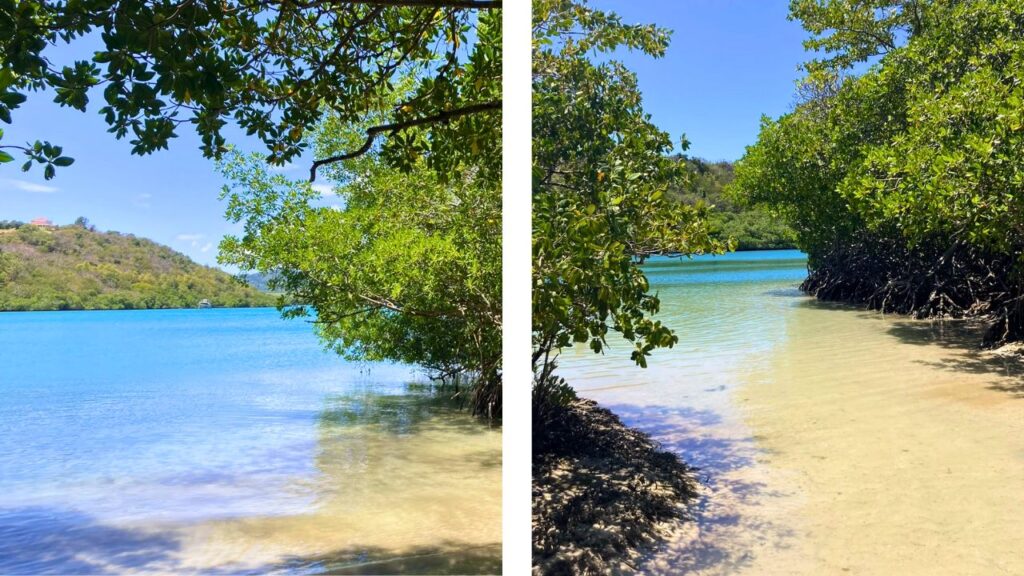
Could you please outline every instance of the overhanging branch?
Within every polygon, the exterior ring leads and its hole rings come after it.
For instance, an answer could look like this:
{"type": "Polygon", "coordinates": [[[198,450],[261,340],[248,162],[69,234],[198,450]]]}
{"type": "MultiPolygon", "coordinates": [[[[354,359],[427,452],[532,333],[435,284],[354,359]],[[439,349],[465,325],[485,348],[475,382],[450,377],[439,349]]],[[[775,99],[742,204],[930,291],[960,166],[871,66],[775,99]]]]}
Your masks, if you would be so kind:
{"type": "Polygon", "coordinates": [[[351,152],[314,161],[310,170],[310,183],[315,181],[317,170],[321,166],[355,158],[365,154],[372,146],[379,134],[386,133],[394,133],[408,128],[441,122],[446,122],[462,116],[501,109],[502,101],[495,101],[482,103],[440,112],[436,115],[399,122],[375,126],[368,129],[366,139],[361,147],[351,152]]]}

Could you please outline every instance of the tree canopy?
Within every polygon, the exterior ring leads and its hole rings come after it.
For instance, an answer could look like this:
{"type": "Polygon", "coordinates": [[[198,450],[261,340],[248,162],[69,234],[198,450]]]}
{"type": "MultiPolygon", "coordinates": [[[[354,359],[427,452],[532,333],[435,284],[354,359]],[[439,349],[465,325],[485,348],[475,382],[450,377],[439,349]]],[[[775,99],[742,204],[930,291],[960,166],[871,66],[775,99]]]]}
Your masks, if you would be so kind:
{"type": "MultiPolygon", "coordinates": [[[[462,165],[458,177],[442,176],[421,160],[401,171],[384,162],[379,152],[374,152],[327,168],[324,175],[335,185],[329,203],[308,182],[289,180],[285,175],[269,171],[261,158],[234,153],[226,159],[222,170],[232,183],[226,190],[229,220],[244,223],[243,234],[226,238],[221,244],[221,261],[269,276],[270,289],[284,292],[301,305],[284,309],[287,316],[310,316],[325,344],[351,359],[396,361],[420,365],[454,389],[476,413],[499,419],[501,410],[501,182],[477,166],[462,165]]],[[[346,128],[341,117],[331,116],[322,121],[309,142],[318,154],[331,155],[364,137],[361,128],[346,128]]],[[[492,142],[486,151],[500,156],[500,141],[492,142]]]]}
{"type": "MultiPolygon", "coordinates": [[[[405,168],[423,158],[440,174],[446,174],[500,135],[500,80],[501,0],[320,0],[293,2],[250,0],[77,0],[73,1],[9,0],[0,3],[0,121],[12,123],[12,113],[31,95],[47,89],[59,105],[85,111],[98,96],[103,101],[99,110],[116,138],[129,138],[134,154],[147,154],[167,147],[182,125],[190,125],[201,136],[203,155],[217,159],[228,149],[224,128],[233,123],[266,145],[268,162],[279,165],[296,159],[306,148],[304,133],[328,114],[344,123],[360,122],[383,101],[394,104],[378,125],[369,126],[355,147],[317,158],[311,167],[311,180],[320,166],[368,152],[379,137],[383,140],[381,158],[405,168]],[[65,62],[56,61],[55,48],[64,44],[92,54],[65,62]],[[415,78],[415,86],[402,101],[395,101],[401,79],[415,78]]],[[[10,152],[23,152],[26,171],[35,163],[43,165],[46,179],[73,161],[58,145],[43,140],[23,145],[0,143],[0,163],[15,160],[10,152]]],[[[480,166],[495,169],[501,158],[491,158],[480,166]]]]}
{"type": "Polygon", "coordinates": [[[652,315],[660,309],[657,294],[652,294],[639,264],[650,255],[664,253],[697,253],[724,248],[710,238],[705,206],[680,203],[666,192],[686,176],[685,166],[667,156],[673,147],[669,136],[653,125],[645,114],[634,74],[616,60],[597,61],[594,55],[623,47],[661,57],[668,44],[669,32],[651,25],[624,25],[617,15],[592,9],[583,2],[567,0],[541,0],[534,2],[533,91],[533,303],[534,365],[540,387],[549,384],[558,350],[577,343],[586,343],[598,354],[608,345],[608,335],[614,331],[633,345],[632,358],[641,367],[655,348],[673,346],[678,337],[652,315]]]}
{"type": "MultiPolygon", "coordinates": [[[[0,121],[9,122],[28,97],[47,91],[59,105],[86,111],[100,98],[100,111],[115,138],[129,138],[134,154],[148,154],[167,147],[184,124],[200,135],[202,154],[218,160],[231,184],[226,190],[228,220],[243,223],[243,232],[222,241],[220,260],[269,278],[270,287],[298,306],[283,306],[286,316],[310,315],[327,345],[352,358],[417,363],[467,393],[475,411],[500,418],[501,232],[501,0],[325,0],[277,2],[257,0],[77,0],[69,1],[17,0],[0,4],[0,121]],[[228,140],[232,124],[262,142],[267,153],[244,156],[228,140]],[[308,178],[294,182],[272,167],[296,161],[306,151],[313,154],[308,178]],[[329,206],[310,183],[320,174],[335,185],[337,199],[329,206]],[[473,384],[466,391],[459,388],[466,375],[473,384]],[[59,54],[75,54],[69,62],[58,61],[59,54]]],[[[47,180],[72,161],[59,146],[39,140],[22,146],[0,143],[0,162],[13,162],[11,151],[25,153],[24,171],[42,163],[47,180]]]]}
{"type": "Polygon", "coordinates": [[[792,12],[813,35],[807,46],[827,50],[825,57],[810,61],[799,105],[779,119],[764,119],[759,139],[737,166],[737,188],[752,201],[767,203],[786,214],[802,247],[810,253],[812,269],[853,270],[857,250],[877,266],[870,275],[858,270],[856,283],[877,275],[864,287],[842,293],[875,292],[864,297],[882,308],[900,301],[897,310],[960,315],[980,311],[1001,317],[1002,336],[1024,335],[1019,326],[1024,310],[1020,303],[1020,269],[1024,243],[1024,3],[1017,0],[974,2],[939,0],[873,2],[795,0],[792,12]]]}

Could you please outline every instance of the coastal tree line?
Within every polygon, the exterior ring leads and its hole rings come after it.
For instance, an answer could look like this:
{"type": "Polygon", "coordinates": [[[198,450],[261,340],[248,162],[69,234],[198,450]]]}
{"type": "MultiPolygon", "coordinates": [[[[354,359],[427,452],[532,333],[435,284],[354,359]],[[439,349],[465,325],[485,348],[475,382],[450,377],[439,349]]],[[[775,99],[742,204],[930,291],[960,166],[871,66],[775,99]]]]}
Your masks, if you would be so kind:
{"type": "Polygon", "coordinates": [[[994,346],[1024,338],[1024,24],[1024,5],[1014,0],[971,1],[919,0],[855,2],[798,0],[791,3],[792,14],[811,33],[807,48],[820,51],[820,57],[807,62],[796,108],[777,119],[764,118],[758,140],[737,165],[735,191],[740,196],[781,213],[795,232],[798,245],[810,255],[810,272],[803,289],[821,298],[851,302],[877,309],[920,316],[982,317],[991,323],[983,343],[994,346]]]}
{"type": "Polygon", "coordinates": [[[704,203],[711,206],[708,217],[712,237],[723,242],[731,241],[737,251],[754,250],[792,249],[796,247],[796,239],[792,229],[776,214],[763,205],[751,204],[731,191],[734,178],[734,163],[729,161],[710,161],[700,158],[676,154],[672,157],[685,164],[687,178],[669,186],[669,193],[680,201],[690,204],[704,203]]]}
{"type": "MultiPolygon", "coordinates": [[[[615,415],[578,396],[558,372],[559,352],[573,346],[586,346],[596,354],[624,341],[635,364],[644,368],[655,351],[678,343],[674,329],[655,318],[661,303],[639,265],[649,256],[666,253],[688,254],[725,251],[732,243],[714,234],[707,197],[681,201],[680,195],[694,176],[686,162],[673,157],[673,138],[653,124],[644,109],[635,74],[609,55],[621,47],[660,58],[668,47],[670,32],[657,26],[625,24],[620,17],[577,0],[535,0],[533,6],[533,164],[532,168],[533,246],[533,559],[535,572],[546,574],[602,574],[628,570],[628,560],[657,534],[658,523],[680,519],[680,505],[696,496],[696,481],[677,455],[664,452],[646,435],[623,426],[615,415]]],[[[674,150],[685,151],[688,144],[682,137],[674,150]]]]}
{"type": "Polygon", "coordinates": [[[680,504],[690,497],[685,483],[672,483],[686,468],[679,466],[660,476],[647,465],[658,458],[620,436],[610,444],[602,441],[621,425],[581,400],[557,372],[558,352],[572,346],[586,346],[600,354],[616,339],[624,339],[641,368],[656,350],[677,344],[676,329],[656,320],[660,303],[639,266],[652,254],[716,252],[736,247],[736,235],[721,233],[737,208],[772,224],[750,234],[809,253],[809,275],[802,288],[816,297],[918,316],[980,317],[990,323],[983,343],[994,346],[1024,338],[1024,5],[1018,0],[791,0],[789,15],[807,30],[809,53],[793,110],[777,119],[764,118],[758,139],[734,168],[681,157],[669,161],[671,142],[645,115],[634,75],[608,54],[621,47],[659,58],[668,44],[669,32],[652,25],[625,25],[616,14],[593,9],[583,0],[542,0],[534,3],[533,303],[534,307],[534,563],[539,572],[603,573],[629,557],[654,523],[674,517],[643,496],[643,488],[608,489],[619,477],[592,465],[631,453],[629,468],[636,474],[663,479],[667,497],[680,504]],[[622,527],[613,537],[572,532],[572,525],[610,522],[622,527]],[[716,213],[707,207],[712,195],[727,209],[716,213]],[[636,514],[615,516],[627,507],[636,514]]]}

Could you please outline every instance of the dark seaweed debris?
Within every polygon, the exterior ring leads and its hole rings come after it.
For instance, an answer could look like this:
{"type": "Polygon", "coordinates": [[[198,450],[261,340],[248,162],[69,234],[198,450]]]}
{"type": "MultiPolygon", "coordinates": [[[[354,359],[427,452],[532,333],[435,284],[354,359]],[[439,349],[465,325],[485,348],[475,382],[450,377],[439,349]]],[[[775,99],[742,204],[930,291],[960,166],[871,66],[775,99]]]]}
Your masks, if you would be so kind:
{"type": "Polygon", "coordinates": [[[686,519],[686,505],[697,496],[698,485],[693,470],[672,453],[663,450],[648,435],[624,425],[615,414],[590,400],[576,399],[565,405],[544,410],[542,418],[535,418],[533,433],[533,560],[534,574],[613,574],[631,571],[630,562],[671,527],[686,519]]]}

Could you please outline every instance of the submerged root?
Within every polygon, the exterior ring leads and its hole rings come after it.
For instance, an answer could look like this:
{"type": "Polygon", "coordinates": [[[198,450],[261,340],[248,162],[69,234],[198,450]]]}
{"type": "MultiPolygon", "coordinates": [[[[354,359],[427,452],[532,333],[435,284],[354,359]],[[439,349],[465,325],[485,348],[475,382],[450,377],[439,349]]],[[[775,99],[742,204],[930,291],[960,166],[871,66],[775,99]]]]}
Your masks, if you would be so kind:
{"type": "Polygon", "coordinates": [[[502,381],[500,373],[492,370],[487,376],[457,368],[446,370],[434,369],[431,376],[439,393],[445,394],[462,408],[470,410],[473,415],[483,418],[490,422],[500,422],[502,418],[502,381]]]}
{"type": "Polygon", "coordinates": [[[800,288],[822,300],[848,302],[884,312],[909,315],[919,319],[936,317],[985,319],[992,323],[982,345],[989,348],[1024,339],[1024,309],[1021,302],[1024,292],[1014,257],[1003,254],[993,255],[963,243],[944,244],[938,240],[908,248],[902,240],[865,234],[857,240],[834,248],[825,254],[813,256],[809,275],[800,288]]]}
{"type": "Polygon", "coordinates": [[[545,408],[542,419],[535,418],[533,432],[533,559],[534,574],[612,574],[630,571],[630,562],[638,556],[643,547],[685,518],[685,505],[697,496],[697,483],[690,468],[674,454],[662,450],[648,435],[623,425],[616,415],[589,400],[576,399],[566,405],[545,408]]]}
{"type": "Polygon", "coordinates": [[[490,421],[501,420],[502,410],[502,389],[500,377],[496,377],[480,381],[474,386],[472,392],[470,400],[470,404],[473,414],[478,416],[485,417],[490,421]]]}
{"type": "Polygon", "coordinates": [[[983,345],[986,348],[996,348],[1011,343],[1024,341],[1024,308],[1019,303],[1015,308],[1002,310],[995,319],[985,334],[983,345]]]}

